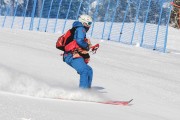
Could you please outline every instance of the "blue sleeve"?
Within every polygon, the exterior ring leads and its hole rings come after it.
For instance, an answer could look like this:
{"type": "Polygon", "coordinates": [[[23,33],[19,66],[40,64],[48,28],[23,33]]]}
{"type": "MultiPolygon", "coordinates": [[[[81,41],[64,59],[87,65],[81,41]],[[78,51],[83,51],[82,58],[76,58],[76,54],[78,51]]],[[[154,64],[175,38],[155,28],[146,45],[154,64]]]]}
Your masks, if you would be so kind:
{"type": "Polygon", "coordinates": [[[75,32],[75,37],[74,37],[78,45],[84,49],[88,50],[89,48],[88,47],[88,43],[84,41],[84,39],[86,36],[86,32],[85,28],[81,27],[78,27],[75,32]]]}

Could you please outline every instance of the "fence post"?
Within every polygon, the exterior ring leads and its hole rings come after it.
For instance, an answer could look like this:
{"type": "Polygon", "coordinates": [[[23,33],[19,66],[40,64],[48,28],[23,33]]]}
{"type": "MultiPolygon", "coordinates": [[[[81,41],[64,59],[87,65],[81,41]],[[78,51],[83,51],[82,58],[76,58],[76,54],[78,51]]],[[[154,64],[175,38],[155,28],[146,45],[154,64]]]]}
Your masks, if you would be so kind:
{"type": "Polygon", "coordinates": [[[11,29],[12,29],[14,22],[15,16],[17,11],[18,5],[18,0],[16,1],[16,5],[15,10],[13,17],[13,19],[11,25],[11,29]]]}
{"type": "Polygon", "coordinates": [[[47,30],[48,23],[50,15],[50,14],[52,7],[53,0],[51,0],[50,8],[48,13],[48,17],[46,22],[45,33],[47,30]]]}
{"type": "Polygon", "coordinates": [[[137,9],[136,15],[136,19],[135,19],[133,31],[130,44],[132,45],[133,39],[134,39],[134,35],[136,27],[137,22],[139,15],[140,8],[141,4],[141,0],[139,0],[138,11],[137,9]]]}
{"type": "Polygon", "coordinates": [[[22,25],[21,29],[25,28],[24,27],[24,24],[26,13],[29,1],[30,0],[27,0],[26,6],[24,12],[22,25]]]}
{"type": "Polygon", "coordinates": [[[78,10],[76,17],[76,21],[78,18],[80,10],[83,0],[81,0],[78,10]]]}
{"type": "Polygon", "coordinates": [[[105,28],[108,15],[108,12],[110,4],[110,0],[108,0],[108,4],[105,15],[103,28],[101,40],[102,39],[104,38],[104,32],[105,28]]]}
{"type": "Polygon", "coordinates": [[[60,10],[62,2],[62,0],[60,0],[58,8],[58,12],[57,13],[55,22],[54,27],[54,34],[56,31],[57,22],[60,10]]]}
{"type": "Polygon", "coordinates": [[[119,0],[117,0],[116,5],[115,9],[114,7],[114,12],[111,22],[111,24],[108,36],[108,40],[110,40],[110,36],[112,29],[113,24],[116,13],[116,11],[119,5],[119,0]]]}
{"type": "Polygon", "coordinates": [[[142,33],[141,38],[140,47],[142,47],[144,39],[144,34],[146,25],[149,12],[151,3],[151,0],[149,0],[148,5],[148,9],[147,10],[145,19],[142,33]]]}
{"type": "Polygon", "coordinates": [[[161,23],[161,19],[163,6],[163,1],[162,1],[160,13],[158,24],[158,25],[156,33],[156,38],[155,39],[154,46],[153,50],[156,50],[156,47],[159,33],[159,27],[161,23]]]}
{"type": "Polygon", "coordinates": [[[66,24],[69,13],[71,7],[72,1],[73,0],[71,0],[69,4],[68,12],[67,12],[64,24],[62,32],[63,35],[65,28],[66,24]]]}
{"type": "Polygon", "coordinates": [[[96,6],[96,10],[95,11],[93,19],[94,17],[94,21],[92,25],[91,34],[90,36],[92,37],[94,26],[94,25],[96,21],[97,16],[96,16],[98,13],[99,6],[98,8],[99,4],[99,0],[98,1],[98,2],[96,6]]]}
{"type": "Polygon", "coordinates": [[[166,50],[167,42],[168,33],[168,29],[170,18],[172,7],[173,6],[170,6],[169,11],[168,20],[166,26],[166,34],[164,42],[164,47],[163,51],[165,54],[166,50]]]}
{"type": "Polygon", "coordinates": [[[10,6],[10,2],[9,5],[6,6],[6,13],[4,17],[3,24],[2,22],[2,27],[4,27],[7,15],[9,14],[10,6]]]}
{"type": "Polygon", "coordinates": [[[34,22],[33,24],[34,20],[34,16],[36,7],[37,0],[34,0],[33,9],[31,16],[31,20],[29,30],[33,30],[33,26],[34,22]]]}
{"type": "Polygon", "coordinates": [[[89,14],[90,6],[90,0],[87,2],[89,3],[88,6],[87,14],[89,14]]]}
{"type": "Polygon", "coordinates": [[[38,23],[37,29],[39,32],[40,23],[43,11],[44,5],[45,0],[43,0],[43,3],[41,7],[40,15],[38,23]]]}
{"type": "Polygon", "coordinates": [[[121,40],[122,33],[124,26],[124,25],[127,15],[130,4],[130,0],[128,0],[128,5],[127,3],[125,14],[123,20],[122,26],[121,26],[119,38],[119,43],[121,40]]]}

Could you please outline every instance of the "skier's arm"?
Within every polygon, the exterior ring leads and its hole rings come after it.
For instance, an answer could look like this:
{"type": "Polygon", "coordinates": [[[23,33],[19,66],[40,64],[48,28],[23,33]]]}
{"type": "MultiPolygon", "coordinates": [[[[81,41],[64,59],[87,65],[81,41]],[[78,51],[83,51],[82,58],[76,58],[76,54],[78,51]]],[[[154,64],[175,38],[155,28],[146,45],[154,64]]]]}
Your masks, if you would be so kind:
{"type": "Polygon", "coordinates": [[[76,41],[78,45],[82,48],[86,50],[89,50],[89,46],[87,42],[86,43],[84,39],[86,35],[86,32],[84,28],[82,27],[80,27],[76,29],[76,34],[75,32],[76,37],[76,41]]]}

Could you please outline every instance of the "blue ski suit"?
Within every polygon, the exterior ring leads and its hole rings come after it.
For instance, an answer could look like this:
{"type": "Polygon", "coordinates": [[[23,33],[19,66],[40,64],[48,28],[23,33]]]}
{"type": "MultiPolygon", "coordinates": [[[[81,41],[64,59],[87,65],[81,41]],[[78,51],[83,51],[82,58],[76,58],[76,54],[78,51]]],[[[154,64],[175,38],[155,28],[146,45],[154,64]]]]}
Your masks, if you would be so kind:
{"type": "MultiPolygon", "coordinates": [[[[84,59],[82,57],[74,58],[73,59],[73,54],[71,53],[65,53],[67,54],[62,57],[64,57],[64,61],[69,65],[75,69],[80,76],[80,80],[79,85],[80,88],[91,88],[91,86],[93,75],[93,71],[91,67],[85,63],[84,59]]],[[[81,22],[77,21],[76,20],[73,24],[73,27],[77,27],[76,28],[74,35],[74,40],[76,40],[77,44],[82,48],[86,50],[90,49],[89,48],[89,47],[88,43],[83,40],[86,38],[86,30],[84,26],[83,26],[81,22]]]]}

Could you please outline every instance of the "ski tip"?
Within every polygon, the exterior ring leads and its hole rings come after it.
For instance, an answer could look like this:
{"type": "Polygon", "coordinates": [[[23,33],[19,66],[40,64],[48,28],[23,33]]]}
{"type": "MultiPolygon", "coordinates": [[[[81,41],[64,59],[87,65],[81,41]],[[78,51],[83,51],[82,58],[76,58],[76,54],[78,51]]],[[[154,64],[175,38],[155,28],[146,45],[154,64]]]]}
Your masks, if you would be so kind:
{"type": "Polygon", "coordinates": [[[130,102],[129,103],[133,101],[133,99],[132,99],[128,101],[130,102]]]}
{"type": "Polygon", "coordinates": [[[128,106],[132,105],[129,103],[133,101],[133,99],[128,100],[130,101],[112,101],[98,102],[99,103],[106,104],[117,105],[128,106]]]}

